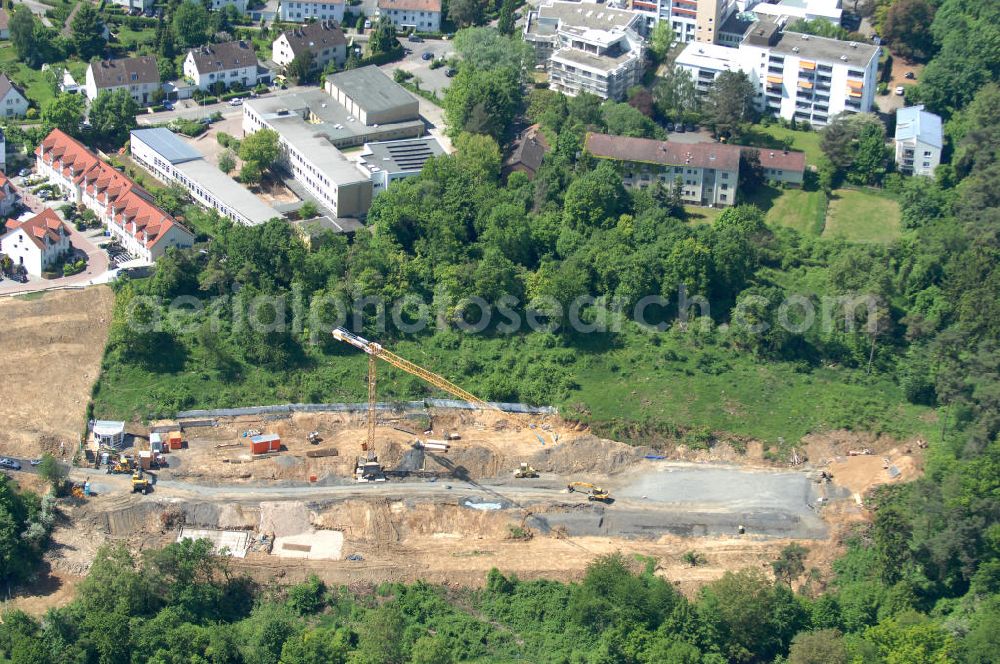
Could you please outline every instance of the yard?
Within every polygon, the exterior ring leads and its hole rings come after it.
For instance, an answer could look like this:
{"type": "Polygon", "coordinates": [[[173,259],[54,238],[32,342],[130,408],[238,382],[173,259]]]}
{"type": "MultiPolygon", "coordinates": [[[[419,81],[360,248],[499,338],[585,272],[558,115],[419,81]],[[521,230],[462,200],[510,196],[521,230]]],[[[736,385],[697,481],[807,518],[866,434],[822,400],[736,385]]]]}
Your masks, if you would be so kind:
{"type": "Polygon", "coordinates": [[[807,236],[819,236],[823,231],[827,209],[826,195],[820,190],[790,189],[783,190],[767,186],[760,188],[747,202],[755,204],[766,212],[766,220],[769,225],[789,227],[807,236]]]}
{"type": "Polygon", "coordinates": [[[854,242],[888,243],[898,238],[901,231],[899,206],[897,202],[883,193],[868,189],[839,189],[834,192],[830,202],[826,225],[823,231],[823,238],[841,237],[854,242]]]}
{"type": "Polygon", "coordinates": [[[742,138],[742,144],[762,148],[785,149],[805,152],[807,165],[818,165],[822,157],[822,151],[820,147],[820,134],[815,131],[801,131],[793,130],[774,124],[767,126],[758,124],[753,126],[742,138]]]}

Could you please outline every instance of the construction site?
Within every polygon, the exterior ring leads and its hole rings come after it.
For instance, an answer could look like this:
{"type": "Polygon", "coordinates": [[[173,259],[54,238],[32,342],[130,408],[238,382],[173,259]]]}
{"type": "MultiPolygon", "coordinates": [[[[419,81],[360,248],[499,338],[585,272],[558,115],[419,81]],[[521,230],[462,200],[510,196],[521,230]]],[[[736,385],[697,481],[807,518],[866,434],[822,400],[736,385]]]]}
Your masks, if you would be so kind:
{"type": "Polygon", "coordinates": [[[184,538],[212,540],[218,554],[230,557],[232,566],[264,582],[294,583],[314,574],[333,584],[375,584],[388,580],[480,585],[491,567],[526,578],[577,579],[595,556],[616,551],[656,558],[659,572],[688,592],[732,569],[768,565],[791,540],[810,547],[809,566],[826,573],[850,525],[866,518],[865,494],[875,485],[911,479],[922,471],[922,444],[839,432],[808,438],[788,462],[767,461],[758,444],[737,455],[723,444],[706,451],[660,450],[602,439],[550,409],[486,403],[444,379],[348,332],[341,339],[369,355],[369,402],[358,404],[297,405],[180,413],[176,419],[146,423],[93,423],[86,456],[72,476],[87,491],[66,510],[70,520],[52,535],[59,545],[48,556],[53,573],[71,580],[85,574],[101,543],[120,539],[136,550],[161,547],[184,538]],[[383,360],[420,377],[456,399],[392,404],[377,402],[377,372],[383,360]],[[696,550],[699,564],[683,562],[696,550]]]}

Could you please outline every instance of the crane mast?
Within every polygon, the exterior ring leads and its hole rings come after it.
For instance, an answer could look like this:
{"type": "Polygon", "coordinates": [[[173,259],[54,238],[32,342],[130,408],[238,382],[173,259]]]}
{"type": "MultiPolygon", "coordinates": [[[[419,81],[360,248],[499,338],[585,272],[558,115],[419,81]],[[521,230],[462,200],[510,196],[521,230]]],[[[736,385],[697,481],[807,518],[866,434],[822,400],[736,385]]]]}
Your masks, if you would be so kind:
{"type": "Polygon", "coordinates": [[[367,439],[363,447],[367,453],[367,460],[370,465],[375,463],[376,386],[377,380],[376,359],[380,359],[399,369],[416,376],[438,388],[481,409],[499,412],[518,420],[519,418],[479,398],[443,377],[389,351],[380,344],[370,341],[343,328],[337,328],[332,331],[333,337],[350,345],[366,353],[369,359],[368,372],[368,408],[367,439]]]}

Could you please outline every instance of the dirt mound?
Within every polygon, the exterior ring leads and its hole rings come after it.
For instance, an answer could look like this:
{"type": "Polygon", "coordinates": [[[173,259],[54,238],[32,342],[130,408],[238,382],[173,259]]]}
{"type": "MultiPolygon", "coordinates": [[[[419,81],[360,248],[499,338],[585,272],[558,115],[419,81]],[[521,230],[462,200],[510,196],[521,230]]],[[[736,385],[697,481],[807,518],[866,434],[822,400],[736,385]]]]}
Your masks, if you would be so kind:
{"type": "Polygon", "coordinates": [[[277,537],[296,535],[309,531],[311,527],[311,513],[302,502],[288,502],[261,502],[260,510],[259,532],[277,537]]]}
{"type": "Polygon", "coordinates": [[[540,471],[564,474],[595,472],[610,473],[622,470],[643,459],[644,455],[654,453],[651,448],[638,446],[634,447],[626,444],[599,438],[590,434],[587,434],[573,438],[569,438],[554,445],[547,445],[528,459],[529,463],[540,471]]]}

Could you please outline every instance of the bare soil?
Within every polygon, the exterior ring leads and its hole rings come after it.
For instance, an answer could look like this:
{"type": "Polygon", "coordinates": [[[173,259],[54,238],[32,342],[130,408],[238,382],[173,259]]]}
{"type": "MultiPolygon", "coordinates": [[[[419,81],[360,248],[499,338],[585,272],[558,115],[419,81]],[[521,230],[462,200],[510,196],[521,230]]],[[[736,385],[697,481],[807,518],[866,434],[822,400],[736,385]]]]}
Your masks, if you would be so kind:
{"type": "Polygon", "coordinates": [[[0,453],[22,457],[33,457],[45,452],[64,457],[71,457],[84,429],[86,408],[92,385],[96,382],[111,320],[113,294],[109,287],[101,286],[78,291],[47,293],[39,299],[0,299],[0,350],[0,370],[4,383],[0,398],[0,453]]]}

